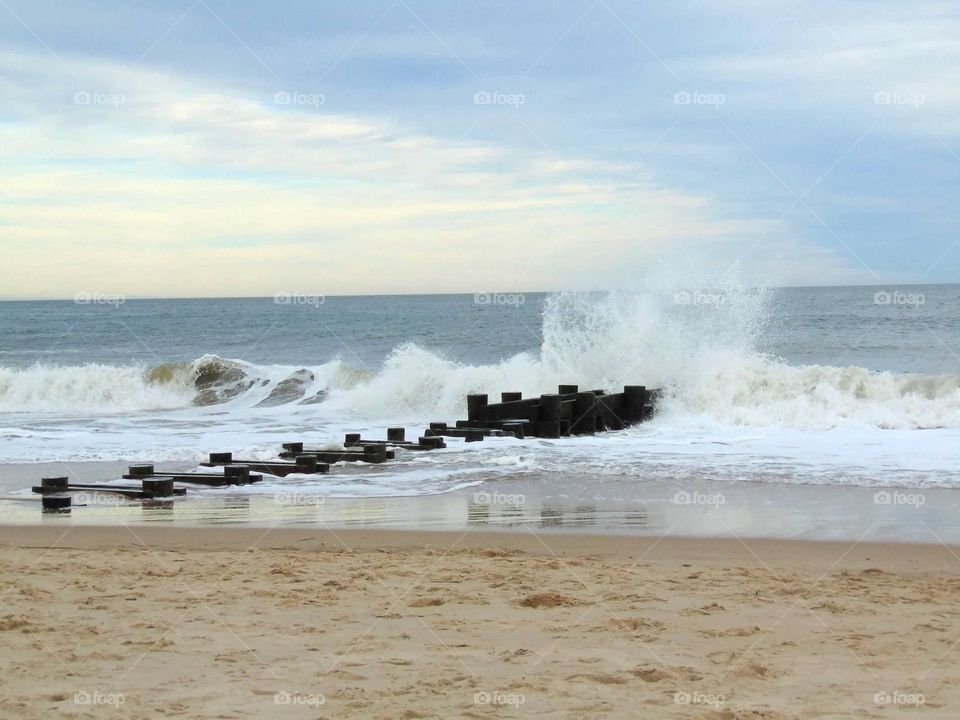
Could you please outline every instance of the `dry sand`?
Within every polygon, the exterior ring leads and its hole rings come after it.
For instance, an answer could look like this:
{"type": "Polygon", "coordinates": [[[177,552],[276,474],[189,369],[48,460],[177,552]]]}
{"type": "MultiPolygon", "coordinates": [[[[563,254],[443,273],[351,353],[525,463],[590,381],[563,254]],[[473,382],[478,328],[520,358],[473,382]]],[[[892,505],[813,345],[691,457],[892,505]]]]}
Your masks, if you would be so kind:
{"type": "Polygon", "coordinates": [[[912,712],[925,717],[960,717],[960,689],[955,681],[960,635],[960,556],[947,546],[754,541],[628,538],[608,536],[305,530],[122,528],[0,527],[0,714],[4,717],[351,717],[416,718],[477,717],[708,717],[731,718],[887,717],[912,712]]]}

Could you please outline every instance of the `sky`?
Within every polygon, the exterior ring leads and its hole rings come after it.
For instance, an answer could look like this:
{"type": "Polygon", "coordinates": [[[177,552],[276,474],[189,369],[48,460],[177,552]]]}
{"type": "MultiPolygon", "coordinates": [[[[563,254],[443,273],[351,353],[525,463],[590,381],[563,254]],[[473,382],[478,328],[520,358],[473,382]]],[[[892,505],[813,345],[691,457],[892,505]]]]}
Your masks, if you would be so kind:
{"type": "Polygon", "coordinates": [[[78,292],[154,296],[266,296],[280,292],[355,294],[626,288],[960,282],[960,39],[960,5],[954,2],[798,1],[620,2],[613,0],[446,2],[410,0],[256,3],[233,0],[176,0],[136,2],[0,0],[0,298],[70,297],[78,292]]]}

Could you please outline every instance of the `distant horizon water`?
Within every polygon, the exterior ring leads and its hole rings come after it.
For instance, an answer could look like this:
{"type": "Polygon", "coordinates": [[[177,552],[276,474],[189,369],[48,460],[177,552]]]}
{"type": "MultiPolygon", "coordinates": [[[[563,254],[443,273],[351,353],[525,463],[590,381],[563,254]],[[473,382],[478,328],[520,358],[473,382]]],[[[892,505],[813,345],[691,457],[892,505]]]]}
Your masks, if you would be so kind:
{"type": "MultiPolygon", "coordinates": [[[[123,296],[126,301],[155,300],[230,300],[271,299],[282,292],[277,292],[260,295],[212,295],[208,296],[190,295],[136,295],[118,292],[81,290],[66,296],[29,296],[21,297],[0,295],[0,302],[75,302],[77,295],[93,295],[97,294],[123,296]]],[[[960,281],[940,282],[928,282],[893,281],[881,283],[817,284],[783,285],[774,284],[748,285],[743,288],[748,291],[767,290],[800,290],[853,288],[910,287],[947,287],[960,285],[960,281]]],[[[403,292],[361,293],[319,293],[307,288],[303,292],[293,293],[286,290],[287,294],[305,294],[334,298],[424,297],[435,296],[471,296],[479,293],[468,291],[403,292]]],[[[512,288],[495,291],[536,295],[541,294],[547,295],[572,292],[579,293],[606,293],[612,290],[603,288],[587,289],[558,289],[542,290],[520,289],[512,288]]],[[[715,289],[723,289],[722,284],[713,289],[709,284],[697,287],[675,288],[689,291],[715,289]]],[[[635,292],[635,290],[623,289],[613,292],[635,292]]]]}

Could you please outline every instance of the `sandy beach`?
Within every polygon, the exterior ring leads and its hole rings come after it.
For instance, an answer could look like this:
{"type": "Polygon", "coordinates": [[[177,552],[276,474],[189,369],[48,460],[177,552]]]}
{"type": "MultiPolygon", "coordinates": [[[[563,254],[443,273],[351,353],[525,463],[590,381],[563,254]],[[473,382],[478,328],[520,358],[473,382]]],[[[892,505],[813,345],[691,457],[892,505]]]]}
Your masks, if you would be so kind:
{"type": "Polygon", "coordinates": [[[926,717],[954,717],[960,698],[954,677],[960,585],[958,550],[940,545],[631,538],[614,536],[478,532],[460,533],[238,528],[22,527],[0,528],[2,715],[9,717],[360,717],[393,718],[494,717],[718,717],[727,718],[888,717],[894,711],[918,710],[926,717]]]}

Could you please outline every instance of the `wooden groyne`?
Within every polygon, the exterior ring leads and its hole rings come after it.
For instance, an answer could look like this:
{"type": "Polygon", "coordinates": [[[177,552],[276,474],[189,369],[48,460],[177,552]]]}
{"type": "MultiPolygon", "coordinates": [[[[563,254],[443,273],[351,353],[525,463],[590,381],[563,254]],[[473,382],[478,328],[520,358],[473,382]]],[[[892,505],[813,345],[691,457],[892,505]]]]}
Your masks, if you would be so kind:
{"type": "Polygon", "coordinates": [[[283,443],[276,460],[236,459],[231,452],[213,452],[201,466],[222,468],[222,472],[157,472],[153,464],[141,463],[130,465],[122,480],[139,480],[141,485],[74,484],[66,477],[44,477],[32,490],[42,496],[44,512],[70,512],[72,492],[108,493],[134,500],[147,500],[185,495],[187,489],[176,485],[201,485],[211,487],[241,486],[262,481],[265,474],[281,477],[293,474],[312,475],[329,473],[333,465],[358,462],[378,465],[394,460],[397,451],[422,452],[448,448],[444,438],[461,438],[466,442],[478,442],[490,437],[537,438],[556,438],[619,430],[650,419],[662,392],[639,385],[627,385],[618,393],[608,393],[603,390],[581,391],[577,385],[559,385],[557,392],[524,398],[520,392],[501,392],[499,402],[491,403],[487,394],[473,393],[466,396],[467,418],[450,425],[446,422],[431,422],[415,442],[406,440],[404,427],[387,427],[386,439],[363,439],[360,433],[346,433],[342,448],[310,447],[302,441],[283,443]]]}
{"type": "Polygon", "coordinates": [[[432,435],[463,437],[468,441],[477,441],[494,434],[508,434],[520,439],[527,437],[552,438],[574,435],[589,435],[608,430],[621,430],[628,426],[642,422],[652,416],[659,391],[650,391],[644,386],[625,386],[623,392],[609,394],[602,390],[580,391],[577,385],[559,385],[558,392],[525,399],[519,392],[502,392],[499,403],[490,403],[487,394],[476,393],[467,396],[467,419],[458,421],[453,429],[443,423],[432,423],[427,432],[432,435]]]}

